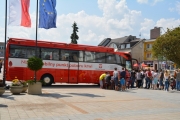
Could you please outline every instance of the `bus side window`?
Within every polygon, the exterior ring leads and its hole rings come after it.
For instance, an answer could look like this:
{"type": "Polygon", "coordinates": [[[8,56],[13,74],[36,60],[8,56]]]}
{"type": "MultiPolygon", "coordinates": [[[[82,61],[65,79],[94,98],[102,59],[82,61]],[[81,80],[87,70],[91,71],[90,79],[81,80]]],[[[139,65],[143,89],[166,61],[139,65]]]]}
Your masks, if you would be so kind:
{"type": "Polygon", "coordinates": [[[78,57],[74,54],[73,55],[73,61],[78,61],[78,57]]]}
{"type": "Polygon", "coordinates": [[[66,56],[62,56],[62,60],[65,61],[66,61],[66,56]]]}
{"type": "Polygon", "coordinates": [[[50,55],[47,54],[45,57],[45,60],[50,60],[50,55]]]}

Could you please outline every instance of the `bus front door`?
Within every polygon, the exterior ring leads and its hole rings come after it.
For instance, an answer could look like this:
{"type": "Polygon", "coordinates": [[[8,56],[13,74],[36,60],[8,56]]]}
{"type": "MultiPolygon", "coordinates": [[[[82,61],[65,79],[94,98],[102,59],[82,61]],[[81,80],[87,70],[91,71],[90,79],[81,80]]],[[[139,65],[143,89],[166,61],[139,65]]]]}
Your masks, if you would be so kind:
{"type": "Polygon", "coordinates": [[[72,83],[78,83],[78,76],[79,66],[79,62],[69,62],[69,81],[67,82],[72,83]]]}

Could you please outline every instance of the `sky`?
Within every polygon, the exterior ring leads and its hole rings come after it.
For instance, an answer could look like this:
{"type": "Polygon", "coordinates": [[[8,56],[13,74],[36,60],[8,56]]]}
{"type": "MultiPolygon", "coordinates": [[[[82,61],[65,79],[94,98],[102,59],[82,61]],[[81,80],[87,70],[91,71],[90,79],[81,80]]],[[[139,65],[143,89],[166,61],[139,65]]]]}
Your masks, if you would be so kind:
{"type": "MultiPolygon", "coordinates": [[[[79,37],[78,44],[93,45],[98,45],[103,39],[108,38],[114,39],[119,38],[130,35],[136,36],[137,38],[146,39],[150,39],[150,30],[156,27],[162,27],[162,34],[166,32],[167,28],[172,29],[180,25],[180,0],[56,0],[57,4],[56,6],[57,16],[57,20],[56,22],[57,28],[48,29],[48,30],[41,28],[38,29],[38,40],[52,41],[56,42],[71,43],[70,35],[72,34],[72,25],[75,21],[79,30],[78,35],[79,37]]],[[[32,23],[31,28],[28,28],[20,26],[11,26],[7,24],[7,39],[10,38],[18,38],[31,39],[35,40],[36,32],[36,6],[37,0],[30,0],[30,6],[29,10],[32,23]]],[[[0,0],[0,9],[1,7],[0,16],[0,43],[5,41],[5,5],[5,0],[0,0]]],[[[9,19],[9,3],[7,6],[8,13],[7,18],[7,23],[9,19]]]]}

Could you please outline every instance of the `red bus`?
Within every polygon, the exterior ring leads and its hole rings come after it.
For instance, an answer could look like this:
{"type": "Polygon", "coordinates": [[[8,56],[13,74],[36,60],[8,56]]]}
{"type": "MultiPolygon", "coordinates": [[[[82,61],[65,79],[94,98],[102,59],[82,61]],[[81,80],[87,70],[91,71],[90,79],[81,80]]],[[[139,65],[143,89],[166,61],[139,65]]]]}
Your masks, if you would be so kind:
{"type": "Polygon", "coordinates": [[[126,53],[120,52],[114,52],[113,48],[104,47],[100,46],[91,46],[87,45],[71,44],[56,42],[44,41],[38,40],[36,49],[36,40],[21,39],[15,38],[10,38],[7,42],[6,54],[5,75],[7,81],[12,81],[16,77],[21,80],[31,80],[34,76],[34,72],[27,68],[27,61],[29,57],[35,56],[35,50],[37,49],[37,55],[42,59],[44,64],[42,69],[37,72],[37,80],[43,80],[47,85],[51,85],[53,83],[90,83],[99,84],[99,77],[103,72],[108,71],[112,74],[115,67],[119,70],[123,67],[128,70],[132,70],[132,60],[130,55],[126,53]]]}

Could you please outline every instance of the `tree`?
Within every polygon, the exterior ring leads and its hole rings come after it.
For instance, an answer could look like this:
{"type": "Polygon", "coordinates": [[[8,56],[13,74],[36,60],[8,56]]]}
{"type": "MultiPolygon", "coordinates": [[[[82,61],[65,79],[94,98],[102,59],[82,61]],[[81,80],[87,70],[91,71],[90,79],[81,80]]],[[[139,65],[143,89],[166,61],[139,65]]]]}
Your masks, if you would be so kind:
{"type": "Polygon", "coordinates": [[[178,65],[180,65],[180,45],[179,47],[180,41],[180,25],[179,27],[172,29],[167,29],[167,32],[163,35],[157,38],[153,45],[153,49],[152,47],[153,52],[153,56],[158,58],[159,56],[164,57],[169,60],[172,61],[178,65]]]}
{"type": "Polygon", "coordinates": [[[71,43],[76,44],[77,44],[77,41],[79,38],[78,34],[77,36],[78,28],[76,22],[74,22],[72,26],[73,30],[73,32],[70,37],[71,39],[71,43]]]}
{"type": "Polygon", "coordinates": [[[32,57],[28,59],[27,63],[27,67],[31,70],[35,72],[35,83],[36,81],[36,72],[41,69],[42,69],[42,68],[44,64],[42,60],[43,59],[41,59],[37,57],[32,57]]]}

